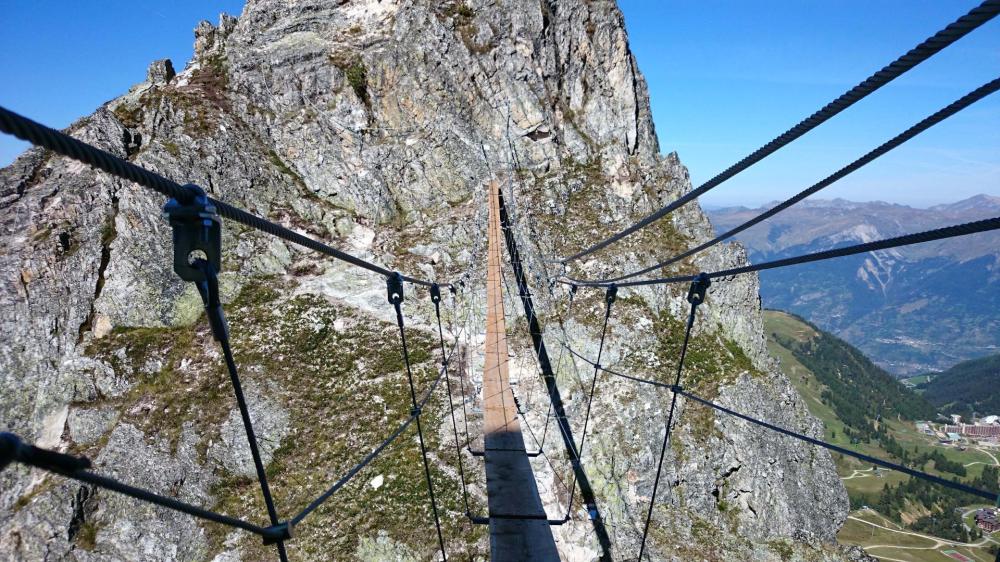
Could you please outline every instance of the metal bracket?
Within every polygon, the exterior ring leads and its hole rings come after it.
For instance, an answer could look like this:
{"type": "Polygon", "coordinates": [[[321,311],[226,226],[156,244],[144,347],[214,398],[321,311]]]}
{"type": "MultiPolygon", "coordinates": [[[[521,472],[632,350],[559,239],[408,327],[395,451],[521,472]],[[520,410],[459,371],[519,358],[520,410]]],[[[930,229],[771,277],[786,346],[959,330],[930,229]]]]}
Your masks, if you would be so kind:
{"type": "Polygon", "coordinates": [[[398,272],[394,272],[387,277],[387,282],[388,302],[391,304],[401,303],[404,299],[403,279],[401,274],[398,272]]]}
{"type": "Polygon", "coordinates": [[[184,186],[194,194],[191,203],[183,203],[175,199],[170,199],[163,208],[163,217],[169,221],[173,231],[174,270],[181,279],[192,282],[201,282],[206,280],[205,271],[194,264],[198,252],[203,253],[206,261],[213,267],[215,272],[221,271],[221,220],[215,207],[201,188],[193,183],[184,186]]]}
{"type": "Polygon", "coordinates": [[[437,303],[441,302],[441,294],[440,287],[437,283],[433,283],[430,288],[430,293],[432,302],[437,303]]]}
{"type": "Polygon", "coordinates": [[[606,297],[606,302],[609,308],[615,302],[617,295],[618,288],[616,284],[611,284],[607,286],[606,297]]]}
{"type": "Polygon", "coordinates": [[[707,289],[711,286],[711,281],[707,273],[702,272],[695,276],[695,277],[692,281],[687,297],[688,302],[696,306],[701,304],[705,301],[707,289]]]}
{"type": "Polygon", "coordinates": [[[293,538],[293,533],[294,527],[293,523],[289,521],[268,527],[263,530],[267,533],[262,535],[264,545],[271,545],[293,538]]]}

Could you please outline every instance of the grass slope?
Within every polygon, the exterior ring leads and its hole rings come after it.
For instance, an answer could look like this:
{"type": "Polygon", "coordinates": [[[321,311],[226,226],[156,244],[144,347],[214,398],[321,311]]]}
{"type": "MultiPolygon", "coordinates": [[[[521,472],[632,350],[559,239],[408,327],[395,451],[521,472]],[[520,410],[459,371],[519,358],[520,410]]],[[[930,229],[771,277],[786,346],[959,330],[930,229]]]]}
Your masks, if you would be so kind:
{"type": "MultiPolygon", "coordinates": [[[[838,416],[829,400],[823,398],[829,388],[798,358],[793,350],[822,339],[823,333],[815,327],[795,316],[784,312],[769,310],[765,312],[765,329],[768,335],[768,349],[781,363],[781,368],[805,401],[811,413],[824,423],[826,441],[880,458],[893,458],[876,440],[852,444],[844,423],[838,416]]],[[[947,560],[944,550],[955,550],[975,560],[994,560],[987,550],[992,543],[981,546],[957,546],[948,542],[920,536],[872,509],[855,509],[837,537],[842,543],[862,545],[874,556],[889,560],[901,560],[917,562],[947,560]]],[[[967,465],[968,478],[975,478],[982,474],[984,463],[992,464],[992,458],[980,451],[938,447],[935,440],[917,431],[912,423],[897,419],[888,419],[880,422],[902,447],[916,455],[937,451],[951,461],[967,465]]],[[[855,507],[865,504],[874,505],[886,485],[893,486],[908,481],[910,477],[891,471],[873,471],[872,466],[842,455],[833,454],[838,470],[855,507]]],[[[902,514],[904,521],[909,522],[924,514],[921,507],[911,506],[910,511],[902,514]]],[[[954,475],[937,471],[932,461],[923,468],[929,472],[950,478],[954,475]]]]}

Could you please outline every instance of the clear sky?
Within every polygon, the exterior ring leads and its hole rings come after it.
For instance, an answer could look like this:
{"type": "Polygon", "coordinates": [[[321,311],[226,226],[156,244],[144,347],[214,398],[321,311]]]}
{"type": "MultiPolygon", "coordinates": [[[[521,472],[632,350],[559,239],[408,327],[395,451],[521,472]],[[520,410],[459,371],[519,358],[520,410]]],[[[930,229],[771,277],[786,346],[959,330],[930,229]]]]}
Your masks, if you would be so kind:
{"type": "MultiPolygon", "coordinates": [[[[53,127],[64,128],[77,119],[91,113],[103,103],[123,94],[133,85],[144,80],[149,62],[169,57],[178,73],[193,54],[194,28],[202,19],[217,24],[220,12],[240,15],[244,2],[240,0],[0,0],[3,28],[0,38],[0,105],[53,127]]],[[[30,145],[5,134],[0,134],[0,166],[7,165],[30,145]]]]}
{"type": "MultiPolygon", "coordinates": [[[[802,119],[979,3],[974,0],[904,0],[852,1],[786,0],[692,2],[684,0],[620,0],[633,48],[650,87],[654,118],[663,152],[677,151],[698,185],[802,119]]],[[[64,127],[143,80],[150,60],[170,57],[179,71],[192,54],[193,28],[203,18],[216,23],[220,12],[240,14],[241,0],[103,1],[97,4],[75,0],[0,0],[5,26],[0,38],[0,104],[55,127],[64,127]]],[[[994,20],[870,97],[705,196],[704,205],[756,205],[796,193],[971,90],[1000,75],[1000,21],[994,20]]],[[[952,201],[979,193],[1000,194],[1000,94],[994,94],[821,193],[822,198],[877,199],[918,205],[952,201]]],[[[26,145],[0,134],[0,166],[9,163],[26,145]]]]}
{"type": "MultiPolygon", "coordinates": [[[[974,7],[978,0],[897,0],[853,1],[783,0],[741,1],[620,0],[634,53],[649,84],[653,113],[662,152],[677,151],[697,186],[759,147],[974,7]]],[[[703,205],[754,205],[795,194],[956,99],[1000,75],[1000,18],[996,18],[825,124],[704,196],[703,205]]],[[[822,198],[875,199],[918,205],[952,201],[979,193],[1000,194],[1000,96],[997,92],[817,195],[822,198]]]]}

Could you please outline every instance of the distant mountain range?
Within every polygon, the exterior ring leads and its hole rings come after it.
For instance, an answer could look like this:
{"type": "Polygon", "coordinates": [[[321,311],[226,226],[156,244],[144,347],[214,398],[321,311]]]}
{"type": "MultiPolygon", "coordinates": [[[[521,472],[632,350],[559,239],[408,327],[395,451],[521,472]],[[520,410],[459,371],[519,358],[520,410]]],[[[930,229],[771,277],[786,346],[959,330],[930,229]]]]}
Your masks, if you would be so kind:
{"type": "MultiPolygon", "coordinates": [[[[982,234],[761,272],[761,293],[765,306],[792,311],[858,347],[882,367],[899,376],[944,370],[961,361],[1000,352],[1000,234],[982,234]]],[[[881,202],[858,203],[840,199],[807,201],[785,211],[736,237],[746,245],[752,262],[767,261],[986,218],[1000,216],[1000,197],[980,195],[962,201],[923,209],[881,202]]],[[[723,232],[765,210],[768,206],[756,209],[733,207],[707,211],[717,232],[723,232]]]]}

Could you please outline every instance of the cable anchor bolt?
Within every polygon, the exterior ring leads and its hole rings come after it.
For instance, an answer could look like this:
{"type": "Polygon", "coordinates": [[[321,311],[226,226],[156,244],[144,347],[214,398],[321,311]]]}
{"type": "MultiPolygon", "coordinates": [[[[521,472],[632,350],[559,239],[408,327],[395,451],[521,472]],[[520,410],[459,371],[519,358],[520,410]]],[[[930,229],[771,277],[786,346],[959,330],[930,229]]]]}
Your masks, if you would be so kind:
{"type": "Polygon", "coordinates": [[[206,272],[195,263],[200,259],[206,260],[216,273],[221,270],[221,238],[222,224],[216,208],[211,202],[203,189],[193,183],[184,186],[195,195],[190,203],[183,203],[175,199],[170,199],[163,208],[163,217],[169,221],[173,231],[174,271],[183,280],[193,282],[203,282],[207,280],[206,272]]]}

